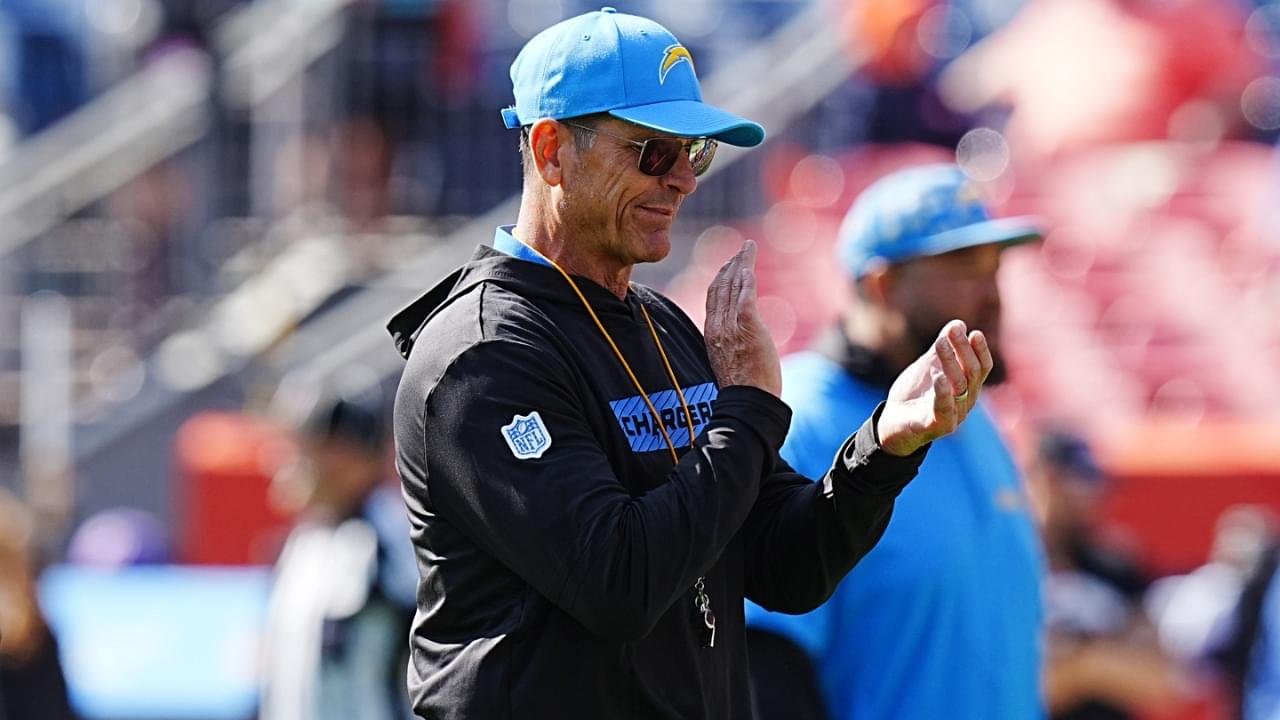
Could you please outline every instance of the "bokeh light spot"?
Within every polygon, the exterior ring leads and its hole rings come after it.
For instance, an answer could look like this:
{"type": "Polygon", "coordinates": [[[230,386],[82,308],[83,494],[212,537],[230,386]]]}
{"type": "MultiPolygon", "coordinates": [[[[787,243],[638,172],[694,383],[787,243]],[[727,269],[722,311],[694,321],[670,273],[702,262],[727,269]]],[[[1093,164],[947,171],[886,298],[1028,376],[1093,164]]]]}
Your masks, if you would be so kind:
{"type": "Polygon", "coordinates": [[[1268,76],[1255,79],[1245,88],[1241,98],[1241,111],[1247,121],[1255,127],[1264,130],[1280,129],[1280,78],[1268,76]]]}
{"type": "Polygon", "coordinates": [[[945,5],[936,5],[922,15],[917,26],[917,40],[921,48],[932,57],[945,60],[955,58],[967,49],[972,41],[973,27],[967,14],[958,7],[945,5]]]}
{"type": "Polygon", "coordinates": [[[796,200],[807,207],[818,209],[829,207],[839,200],[843,193],[845,182],[844,173],[838,162],[828,156],[820,154],[814,154],[805,157],[794,166],[790,179],[790,191],[796,200]]]}
{"type": "Polygon", "coordinates": [[[960,168],[972,179],[981,182],[986,182],[994,180],[1004,173],[1008,167],[1010,158],[1010,150],[1005,138],[998,132],[989,128],[977,128],[965,134],[958,143],[956,151],[956,161],[960,168]]]}
{"type": "Polygon", "coordinates": [[[1265,57],[1272,58],[1280,57],[1280,5],[1274,4],[1266,4],[1253,11],[1247,21],[1245,27],[1246,42],[1253,51],[1265,57]]]}

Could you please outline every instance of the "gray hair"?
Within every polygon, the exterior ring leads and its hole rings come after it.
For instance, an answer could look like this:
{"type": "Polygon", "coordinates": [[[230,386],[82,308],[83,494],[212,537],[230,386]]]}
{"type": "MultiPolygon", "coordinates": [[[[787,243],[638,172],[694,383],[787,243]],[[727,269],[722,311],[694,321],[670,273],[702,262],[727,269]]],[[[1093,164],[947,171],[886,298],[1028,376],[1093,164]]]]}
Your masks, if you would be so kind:
{"type": "MultiPolygon", "coordinates": [[[[578,125],[593,129],[606,114],[602,113],[593,114],[563,119],[567,122],[572,121],[575,125],[569,125],[576,146],[585,150],[590,149],[595,141],[595,133],[578,125]]],[[[525,125],[520,128],[519,150],[521,157],[522,170],[526,178],[534,171],[534,167],[530,142],[530,125],[525,125]]]]}

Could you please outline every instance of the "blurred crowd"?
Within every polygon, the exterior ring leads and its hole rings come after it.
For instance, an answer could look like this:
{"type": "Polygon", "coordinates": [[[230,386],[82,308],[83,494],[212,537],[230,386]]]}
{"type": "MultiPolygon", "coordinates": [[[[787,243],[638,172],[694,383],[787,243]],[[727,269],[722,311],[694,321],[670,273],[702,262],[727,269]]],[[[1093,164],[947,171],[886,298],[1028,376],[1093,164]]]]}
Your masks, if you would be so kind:
{"type": "MultiPolygon", "coordinates": [[[[782,351],[808,348],[840,315],[848,278],[830,261],[841,217],[871,182],[903,167],[954,161],[1001,215],[1037,215],[1048,229],[1043,243],[1007,250],[1000,273],[1008,383],[989,395],[993,419],[1010,443],[1044,553],[1045,659],[1040,678],[1053,718],[1280,718],[1280,588],[1276,587],[1279,460],[1255,449],[1280,419],[1280,245],[1274,196],[1280,183],[1280,3],[1257,0],[708,0],[645,0],[619,8],[651,15],[688,40],[704,80],[802,9],[816,4],[839,32],[855,71],[750,159],[705,182],[707,198],[760,198],[748,214],[727,211],[741,202],[692,200],[683,230],[688,262],[660,279],[697,321],[709,278],[744,236],[760,241],[761,308],[782,351]],[[1129,431],[1153,418],[1168,423],[1156,437],[1191,460],[1139,462],[1164,450],[1129,431]]],[[[59,584],[41,584],[46,567],[122,575],[192,564],[274,569],[244,586],[261,610],[235,621],[261,632],[236,654],[253,672],[230,681],[249,704],[202,711],[220,717],[403,717],[404,645],[417,579],[387,446],[386,377],[353,389],[308,387],[299,397],[279,378],[253,380],[254,393],[230,414],[195,416],[157,440],[165,477],[126,473],[88,490],[73,483],[62,515],[33,498],[18,457],[18,307],[25,296],[48,289],[72,299],[77,330],[74,394],[79,420],[110,419],[140,394],[145,357],[264,267],[316,237],[337,238],[317,301],[282,323],[281,337],[518,190],[518,156],[496,113],[511,100],[506,68],[519,43],[550,22],[595,6],[574,0],[372,0],[333,4],[342,37],[281,94],[239,105],[225,87],[212,94],[208,134],[87,204],[51,230],[0,252],[0,397],[0,720],[94,716],[101,706],[75,673],[102,658],[59,634],[59,584]]],[[[146,67],[189,51],[212,58],[218,77],[231,77],[229,17],[250,7],[307,5],[233,0],[0,0],[0,165],[146,67]]],[[[835,716],[809,648],[768,635],[752,651],[793,681],[756,687],[759,704],[790,718],[835,716]]]]}

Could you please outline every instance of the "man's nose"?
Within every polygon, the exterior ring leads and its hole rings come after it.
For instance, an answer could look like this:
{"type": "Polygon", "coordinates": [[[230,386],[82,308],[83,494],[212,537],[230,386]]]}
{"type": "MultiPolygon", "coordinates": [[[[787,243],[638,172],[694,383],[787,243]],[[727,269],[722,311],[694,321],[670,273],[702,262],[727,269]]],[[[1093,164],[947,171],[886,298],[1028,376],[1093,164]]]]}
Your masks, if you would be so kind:
{"type": "Polygon", "coordinates": [[[664,185],[685,195],[691,194],[697,187],[697,178],[693,171],[687,152],[682,151],[672,167],[661,179],[664,185]]]}

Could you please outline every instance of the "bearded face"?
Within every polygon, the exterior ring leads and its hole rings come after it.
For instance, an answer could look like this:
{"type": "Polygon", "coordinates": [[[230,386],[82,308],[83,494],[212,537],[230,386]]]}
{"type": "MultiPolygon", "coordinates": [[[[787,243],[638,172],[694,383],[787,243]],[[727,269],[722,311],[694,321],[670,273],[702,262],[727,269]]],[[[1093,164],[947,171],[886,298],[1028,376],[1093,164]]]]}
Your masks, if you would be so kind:
{"type": "Polygon", "coordinates": [[[1002,248],[997,245],[980,245],[938,255],[918,258],[892,266],[893,288],[891,300],[904,316],[908,340],[920,355],[930,348],[947,322],[957,318],[965,322],[970,330],[981,330],[987,338],[994,364],[985,385],[995,386],[1007,378],[1007,367],[1002,357],[1000,337],[1001,307],[996,278],[1002,248]]]}

